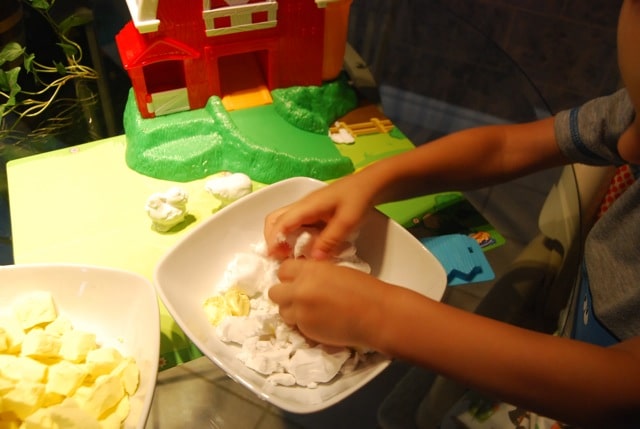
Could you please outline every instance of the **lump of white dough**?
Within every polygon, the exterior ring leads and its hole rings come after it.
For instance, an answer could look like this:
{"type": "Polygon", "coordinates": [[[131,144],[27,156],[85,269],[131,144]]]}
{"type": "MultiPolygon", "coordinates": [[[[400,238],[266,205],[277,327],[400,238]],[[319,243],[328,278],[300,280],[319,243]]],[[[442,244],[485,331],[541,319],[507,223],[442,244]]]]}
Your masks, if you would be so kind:
{"type": "Polygon", "coordinates": [[[213,196],[221,201],[225,205],[237,200],[244,196],[245,196],[252,192],[252,181],[248,175],[241,173],[222,173],[224,174],[209,179],[205,184],[205,189],[210,192],[213,196]]]}
{"type": "MultiPolygon", "coordinates": [[[[279,238],[280,242],[286,244],[290,251],[289,257],[296,258],[311,258],[311,249],[321,230],[313,227],[301,227],[285,236],[279,238]]],[[[333,258],[333,262],[338,265],[344,266],[368,273],[372,272],[369,264],[361,259],[357,254],[355,243],[358,234],[352,234],[340,247],[337,253],[333,258]]]]}
{"type": "Polygon", "coordinates": [[[308,387],[312,387],[318,383],[325,383],[331,381],[340,371],[343,365],[351,356],[351,351],[345,348],[338,348],[319,345],[309,348],[298,348],[287,363],[287,372],[293,375],[296,380],[297,384],[308,387]]]}
{"type": "Polygon", "coordinates": [[[278,265],[276,261],[265,257],[255,253],[244,252],[237,253],[227,267],[224,274],[224,283],[219,290],[221,291],[231,287],[235,287],[247,296],[252,297],[259,292],[264,292],[274,284],[278,283],[277,272],[278,265]]]}
{"type": "MultiPolygon", "coordinates": [[[[277,270],[281,262],[268,256],[265,241],[260,241],[249,246],[249,251],[236,253],[227,265],[223,278],[215,289],[216,295],[205,300],[205,310],[215,329],[217,338],[224,342],[240,345],[241,350],[236,356],[246,367],[265,376],[268,386],[301,386],[313,389],[322,383],[328,383],[339,374],[345,374],[355,370],[358,362],[362,361],[357,350],[310,344],[304,336],[294,327],[286,325],[278,313],[278,306],[269,299],[267,292],[272,285],[278,283],[277,270]],[[222,309],[227,291],[237,291],[249,299],[250,311],[237,314],[222,309]],[[214,317],[208,307],[214,305],[214,317]]],[[[290,257],[301,258],[309,257],[312,244],[320,230],[316,228],[309,227],[300,229],[283,238],[291,251],[290,257]]],[[[369,272],[371,267],[356,254],[355,235],[341,247],[340,251],[334,258],[334,263],[369,272]]]]}
{"type": "Polygon", "coordinates": [[[188,201],[188,194],[182,189],[178,187],[172,187],[164,193],[157,192],[153,194],[148,198],[145,209],[149,217],[153,223],[153,228],[157,231],[162,232],[166,232],[176,225],[180,223],[185,219],[187,212],[186,206],[188,201]]]}

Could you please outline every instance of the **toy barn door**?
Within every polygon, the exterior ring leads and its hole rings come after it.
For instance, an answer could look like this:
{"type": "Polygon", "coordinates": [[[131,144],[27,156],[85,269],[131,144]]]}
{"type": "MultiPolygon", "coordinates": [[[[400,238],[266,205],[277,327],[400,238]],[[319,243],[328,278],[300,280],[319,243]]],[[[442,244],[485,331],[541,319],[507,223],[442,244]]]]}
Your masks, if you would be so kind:
{"type": "Polygon", "coordinates": [[[178,60],[163,61],[150,64],[144,66],[144,74],[147,88],[148,98],[147,107],[149,112],[159,116],[177,112],[189,110],[190,107],[183,60],[178,60]]]}

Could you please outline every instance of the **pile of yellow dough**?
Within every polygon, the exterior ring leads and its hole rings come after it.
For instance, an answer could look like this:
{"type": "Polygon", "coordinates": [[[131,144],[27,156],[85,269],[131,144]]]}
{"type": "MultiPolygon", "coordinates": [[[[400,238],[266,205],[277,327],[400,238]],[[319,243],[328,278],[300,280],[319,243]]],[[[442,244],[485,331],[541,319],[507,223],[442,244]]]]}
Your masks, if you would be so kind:
{"type": "Polygon", "coordinates": [[[58,315],[52,295],[47,292],[34,292],[24,296],[12,305],[10,315],[0,316],[0,428],[31,429],[67,428],[100,429],[120,428],[130,411],[129,397],[137,390],[139,382],[139,370],[133,358],[124,356],[113,347],[101,346],[97,343],[95,334],[73,328],[71,321],[58,315]]]}

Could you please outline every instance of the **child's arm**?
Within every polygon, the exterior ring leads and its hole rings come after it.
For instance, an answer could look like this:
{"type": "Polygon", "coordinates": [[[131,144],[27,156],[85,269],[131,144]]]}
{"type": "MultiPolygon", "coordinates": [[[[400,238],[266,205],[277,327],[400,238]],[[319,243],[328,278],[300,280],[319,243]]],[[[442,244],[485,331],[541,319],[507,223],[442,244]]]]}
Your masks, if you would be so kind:
{"type": "Polygon", "coordinates": [[[605,348],[574,340],[530,331],[460,310],[425,298],[405,289],[389,290],[385,301],[394,303],[384,307],[385,322],[371,325],[371,330],[366,334],[374,348],[441,373],[469,386],[543,415],[584,427],[638,427],[640,404],[640,337],[633,338],[611,347],[605,348]]]}
{"type": "Polygon", "coordinates": [[[352,232],[356,230],[365,213],[375,204],[448,190],[465,190],[498,183],[542,169],[567,163],[556,144],[553,122],[553,117],[527,124],[489,126],[462,131],[425,144],[413,150],[375,163],[357,173],[345,177],[295,203],[268,216],[265,223],[265,237],[271,253],[277,254],[278,237],[285,235],[304,224],[324,223],[326,227],[315,244],[313,254],[318,259],[324,259],[352,232]]]}
{"type": "Polygon", "coordinates": [[[278,305],[284,322],[297,326],[307,336],[319,342],[338,345],[349,345],[378,350],[390,356],[409,361],[447,376],[473,388],[494,395],[500,399],[544,415],[584,427],[638,427],[638,412],[640,405],[640,337],[630,339],[608,349],[577,341],[527,330],[461,310],[432,300],[410,290],[385,283],[365,274],[326,262],[290,260],[281,265],[279,275],[282,283],[271,288],[269,295],[278,305]]]}

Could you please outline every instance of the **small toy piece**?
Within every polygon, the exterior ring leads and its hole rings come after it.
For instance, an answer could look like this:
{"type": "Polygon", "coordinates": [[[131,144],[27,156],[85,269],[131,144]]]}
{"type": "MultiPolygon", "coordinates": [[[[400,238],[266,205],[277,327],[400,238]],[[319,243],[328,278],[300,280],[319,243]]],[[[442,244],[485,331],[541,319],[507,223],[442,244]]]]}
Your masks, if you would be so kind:
{"type": "Polygon", "coordinates": [[[495,275],[479,244],[474,238],[461,234],[446,234],[439,236],[422,238],[420,240],[425,247],[434,254],[443,266],[447,274],[448,286],[453,286],[470,283],[492,280],[495,275]]]}
{"type": "Polygon", "coordinates": [[[355,139],[353,135],[346,129],[341,127],[337,127],[336,131],[329,131],[329,136],[334,143],[341,144],[351,144],[355,143],[355,139]]]}
{"type": "Polygon", "coordinates": [[[178,187],[172,187],[164,193],[155,193],[151,195],[147,201],[145,209],[147,213],[153,222],[152,227],[159,232],[165,232],[182,222],[185,218],[187,213],[186,207],[188,199],[187,193],[182,189],[178,187]]]}
{"type": "Polygon", "coordinates": [[[242,173],[235,173],[225,172],[207,181],[205,185],[206,190],[208,191],[224,205],[226,205],[252,192],[252,182],[249,176],[242,173]]]}

